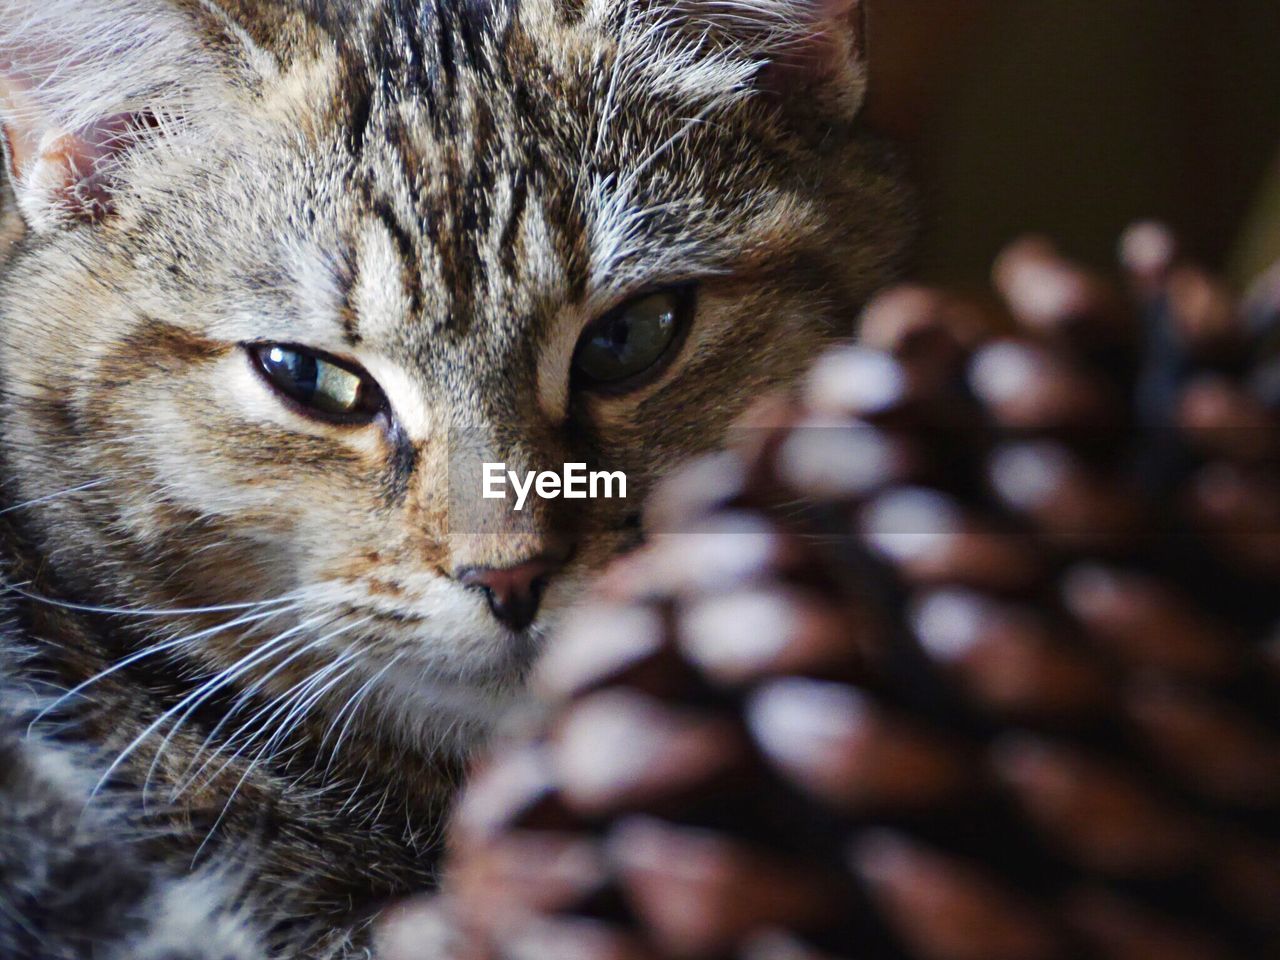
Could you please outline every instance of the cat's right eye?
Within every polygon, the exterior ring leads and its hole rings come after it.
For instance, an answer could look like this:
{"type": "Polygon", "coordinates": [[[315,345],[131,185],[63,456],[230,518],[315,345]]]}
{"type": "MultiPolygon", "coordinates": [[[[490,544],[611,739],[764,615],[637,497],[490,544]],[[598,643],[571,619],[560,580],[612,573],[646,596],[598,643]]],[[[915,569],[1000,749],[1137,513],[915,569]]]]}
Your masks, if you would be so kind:
{"type": "Polygon", "coordinates": [[[356,425],[371,422],[387,405],[384,394],[372,377],[355,365],[297,345],[268,343],[248,345],[248,349],[255,368],[275,393],[297,412],[334,423],[356,425]]]}

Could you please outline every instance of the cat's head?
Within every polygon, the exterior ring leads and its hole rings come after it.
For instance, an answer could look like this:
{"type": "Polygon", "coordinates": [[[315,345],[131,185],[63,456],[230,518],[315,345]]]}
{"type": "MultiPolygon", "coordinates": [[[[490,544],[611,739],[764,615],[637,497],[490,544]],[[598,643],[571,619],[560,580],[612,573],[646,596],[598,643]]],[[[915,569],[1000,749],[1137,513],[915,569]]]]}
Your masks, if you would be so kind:
{"type": "Polygon", "coordinates": [[[433,730],[515,687],[546,624],[588,575],[634,539],[639,500],[658,474],[715,441],[751,398],[795,375],[824,341],[847,332],[851,315],[897,259],[906,238],[901,190],[855,120],[865,85],[857,0],[50,0],[5,0],[0,8],[0,105],[9,183],[9,247],[0,292],[3,438],[11,501],[42,500],[24,514],[58,580],[97,603],[157,610],[228,606],[215,614],[161,619],[163,637],[206,631],[168,650],[228,676],[319,711],[362,690],[398,705],[410,724],[433,730]],[[522,512],[482,498],[476,460],[501,461],[516,472],[577,462],[628,475],[628,499],[531,500],[522,512]]]}

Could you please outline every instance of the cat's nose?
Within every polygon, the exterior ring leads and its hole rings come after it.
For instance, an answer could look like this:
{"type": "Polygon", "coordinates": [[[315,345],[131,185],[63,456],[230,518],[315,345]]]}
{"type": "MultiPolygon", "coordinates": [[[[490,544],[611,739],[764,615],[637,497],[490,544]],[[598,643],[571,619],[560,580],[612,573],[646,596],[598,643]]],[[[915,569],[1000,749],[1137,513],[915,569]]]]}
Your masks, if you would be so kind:
{"type": "Polygon", "coordinates": [[[558,557],[543,555],[514,566],[502,568],[486,567],[473,567],[460,571],[456,578],[460,583],[484,592],[493,615],[502,623],[514,630],[523,630],[532,623],[537,613],[548,581],[564,564],[564,560],[558,557]]]}

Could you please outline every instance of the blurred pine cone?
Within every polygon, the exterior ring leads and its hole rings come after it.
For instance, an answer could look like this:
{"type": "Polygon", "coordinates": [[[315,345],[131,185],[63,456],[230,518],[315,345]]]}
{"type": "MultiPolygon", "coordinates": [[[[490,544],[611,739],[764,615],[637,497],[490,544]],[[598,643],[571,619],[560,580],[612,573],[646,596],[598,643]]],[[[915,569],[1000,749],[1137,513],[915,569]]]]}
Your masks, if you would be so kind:
{"type": "Polygon", "coordinates": [[[444,904],[460,935],[448,952],[458,960],[1080,960],[1173,960],[1280,957],[1280,662],[1272,636],[1280,614],[1280,366],[1262,359],[1280,311],[1280,283],[1272,281],[1241,305],[1204,272],[1177,264],[1166,233],[1144,226],[1125,238],[1123,295],[1034,240],[1010,249],[995,269],[1010,335],[976,307],[916,289],[892,292],[868,309],[861,346],[839,349],[818,362],[798,397],[765,403],[728,453],[701,460],[669,482],[650,509],[651,545],[610,574],[600,599],[564,632],[540,671],[549,714],[537,733],[505,747],[478,775],[459,810],[444,904]]]}

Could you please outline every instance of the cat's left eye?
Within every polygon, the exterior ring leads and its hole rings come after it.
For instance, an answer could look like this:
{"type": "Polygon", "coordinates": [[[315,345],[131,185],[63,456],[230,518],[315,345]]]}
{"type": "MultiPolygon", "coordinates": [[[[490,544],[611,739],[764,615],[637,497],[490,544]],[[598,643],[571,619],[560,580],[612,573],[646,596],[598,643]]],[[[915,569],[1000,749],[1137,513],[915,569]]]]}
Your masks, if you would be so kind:
{"type": "Polygon", "coordinates": [[[631,299],[590,324],[579,340],[573,360],[573,375],[580,386],[597,392],[619,394],[636,389],[650,382],[662,372],[678,351],[695,311],[695,292],[691,286],[664,289],[631,299]]]}
{"type": "Polygon", "coordinates": [[[303,414],[336,423],[357,424],[371,421],[386,405],[385,397],[373,378],[355,366],[320,352],[294,345],[280,344],[255,344],[248,347],[254,366],[270,387],[290,406],[303,414]]]}

